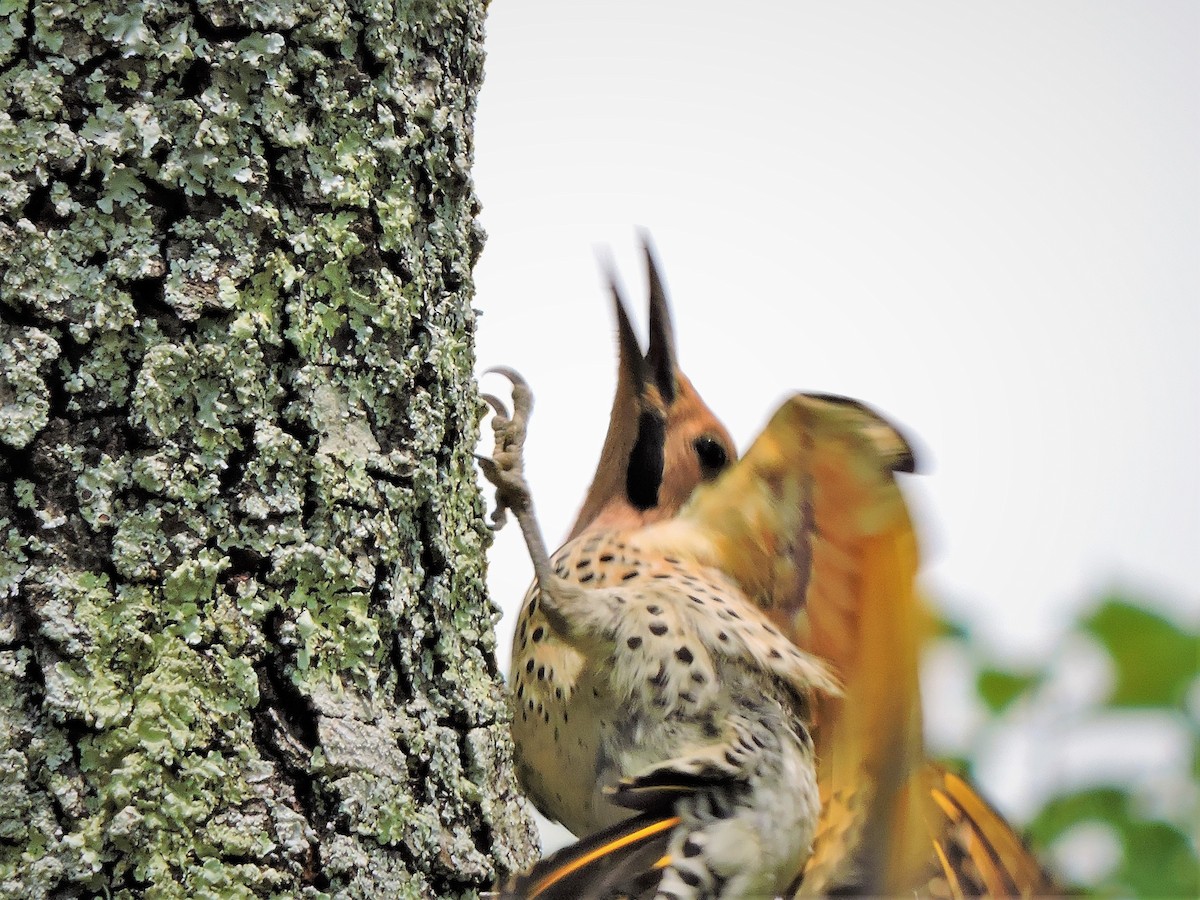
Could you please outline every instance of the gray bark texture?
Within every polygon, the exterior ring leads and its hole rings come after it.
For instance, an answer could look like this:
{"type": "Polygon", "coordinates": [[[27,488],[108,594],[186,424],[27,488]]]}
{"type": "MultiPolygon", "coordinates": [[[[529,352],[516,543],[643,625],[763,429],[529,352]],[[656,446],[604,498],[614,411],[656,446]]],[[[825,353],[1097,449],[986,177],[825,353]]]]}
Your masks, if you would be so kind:
{"type": "Polygon", "coordinates": [[[474,107],[481,79],[483,0],[57,0],[0,0],[0,897],[424,897],[469,895],[534,856],[535,832],[515,787],[483,565],[488,538],[471,456],[481,416],[473,370],[472,267],[483,244],[470,172],[474,107]]]}

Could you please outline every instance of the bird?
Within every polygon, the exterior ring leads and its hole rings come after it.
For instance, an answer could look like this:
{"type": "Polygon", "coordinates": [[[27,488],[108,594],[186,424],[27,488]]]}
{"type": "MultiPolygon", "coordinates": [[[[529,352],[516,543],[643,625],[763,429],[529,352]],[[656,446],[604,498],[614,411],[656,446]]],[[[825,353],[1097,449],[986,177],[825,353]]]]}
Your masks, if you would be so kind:
{"type": "MultiPolygon", "coordinates": [[[[569,877],[576,868],[560,866],[545,876],[536,871],[504,888],[505,897],[566,897],[642,896],[668,900],[771,897],[794,888],[810,853],[820,808],[811,724],[816,696],[837,693],[838,685],[820,662],[791,643],[723,570],[724,556],[740,549],[721,542],[745,535],[736,522],[756,501],[718,490],[727,478],[697,491],[695,500],[672,520],[586,531],[549,556],[523,474],[522,447],[533,396],[526,382],[512,369],[499,369],[513,384],[513,413],[490,394],[497,447],[492,457],[480,457],[481,469],[496,488],[496,527],[511,510],[521,527],[536,574],[530,606],[544,618],[546,632],[529,638],[539,644],[552,636],[598,664],[580,671],[561,709],[540,709],[518,694],[516,700],[562,738],[573,735],[570,713],[594,723],[586,767],[569,774],[589,785],[594,812],[604,806],[625,840],[619,853],[608,852],[603,870],[591,870],[581,884],[569,877]]],[[[771,486],[756,502],[769,504],[802,488],[786,473],[804,470],[789,461],[765,475],[771,486]]],[[[775,431],[791,428],[811,413],[808,398],[796,398],[776,416],[775,431]]],[[[541,682],[550,674],[526,672],[541,682]]]]}
{"type": "MultiPolygon", "coordinates": [[[[558,577],[573,577],[582,585],[599,586],[617,577],[618,556],[606,553],[591,554],[588,566],[565,550],[582,535],[643,526],[674,516],[698,485],[712,482],[736,457],[735,445],[725,426],[719,422],[678,367],[673,329],[665,291],[653,253],[647,243],[645,253],[649,290],[649,343],[644,353],[633,329],[619,283],[610,266],[607,273],[617,324],[618,368],[616,390],[600,460],[578,516],[555,562],[558,577]]],[[[629,812],[604,798],[595,781],[579,775],[595,769],[601,725],[587,705],[589,667],[586,655],[554,633],[537,601],[535,584],[524,598],[514,634],[509,679],[515,766],[521,788],[543,814],[579,836],[628,817],[629,812]]]]}
{"type": "MultiPolygon", "coordinates": [[[[795,515],[759,517],[752,540],[772,552],[732,555],[723,561],[724,571],[748,591],[782,635],[825,662],[842,681],[842,691],[817,696],[815,735],[822,806],[813,850],[799,892],[804,893],[876,894],[914,891],[927,896],[1027,896],[1054,892],[1054,885],[1012,827],[965,780],[924,756],[916,669],[926,616],[915,590],[916,543],[907,514],[895,518],[885,554],[878,543],[847,555],[832,536],[849,511],[834,504],[814,521],[795,520],[795,515]]],[[[676,518],[695,490],[716,480],[738,459],[730,435],[679,370],[665,291],[649,243],[645,247],[650,289],[650,350],[642,356],[614,276],[609,275],[618,320],[618,384],[600,464],[568,540],[618,527],[646,526],[676,518]]],[[[590,869],[612,863],[603,848],[638,845],[628,837],[656,827],[610,799],[594,769],[599,728],[579,689],[600,662],[563,643],[548,627],[531,591],[522,607],[513,652],[514,736],[519,779],[539,810],[577,834],[589,835],[590,863],[580,866],[575,847],[543,862],[537,872],[572,870],[574,878],[591,877],[590,869]]],[[[892,423],[860,403],[827,395],[810,399],[856,411],[858,426],[893,473],[916,469],[912,447],[892,423]]],[[[584,569],[561,553],[555,560],[558,577],[605,578],[599,557],[584,569]]]]}

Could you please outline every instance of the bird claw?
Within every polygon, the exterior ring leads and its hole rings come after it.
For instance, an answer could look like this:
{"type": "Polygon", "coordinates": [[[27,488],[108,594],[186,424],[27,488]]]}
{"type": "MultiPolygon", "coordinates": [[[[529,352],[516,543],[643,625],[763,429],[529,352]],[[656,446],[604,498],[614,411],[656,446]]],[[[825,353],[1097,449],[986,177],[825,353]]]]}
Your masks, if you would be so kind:
{"type": "Polygon", "coordinates": [[[496,416],[501,417],[505,419],[509,419],[509,414],[505,405],[498,397],[489,393],[481,394],[481,397],[492,409],[496,416]]]}
{"type": "Polygon", "coordinates": [[[491,394],[482,394],[482,398],[493,410],[492,428],[495,435],[495,445],[492,457],[475,454],[485,478],[495,487],[496,507],[491,516],[490,528],[496,532],[507,522],[507,510],[517,511],[529,505],[531,493],[523,474],[523,446],[525,441],[528,418],[532,409],[532,391],[523,377],[513,369],[503,366],[490,368],[485,372],[501,374],[512,382],[513,413],[509,413],[503,401],[491,394]]]}
{"type": "Polygon", "coordinates": [[[522,431],[532,410],[533,400],[532,390],[526,380],[512,368],[505,366],[496,366],[485,370],[484,374],[496,373],[506,377],[512,384],[512,398],[514,406],[513,420],[520,423],[522,431]]]}

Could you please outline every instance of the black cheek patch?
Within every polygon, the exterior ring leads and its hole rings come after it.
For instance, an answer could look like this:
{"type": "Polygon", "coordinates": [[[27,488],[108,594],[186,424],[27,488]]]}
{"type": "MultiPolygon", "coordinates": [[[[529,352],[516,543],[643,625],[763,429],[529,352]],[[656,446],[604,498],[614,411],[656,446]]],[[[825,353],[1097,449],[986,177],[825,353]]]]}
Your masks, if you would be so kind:
{"type": "Polygon", "coordinates": [[[658,505],[658,493],[662,481],[664,464],[665,420],[654,412],[645,411],[640,414],[637,439],[631,452],[626,477],[626,492],[630,503],[642,511],[658,505]]]}

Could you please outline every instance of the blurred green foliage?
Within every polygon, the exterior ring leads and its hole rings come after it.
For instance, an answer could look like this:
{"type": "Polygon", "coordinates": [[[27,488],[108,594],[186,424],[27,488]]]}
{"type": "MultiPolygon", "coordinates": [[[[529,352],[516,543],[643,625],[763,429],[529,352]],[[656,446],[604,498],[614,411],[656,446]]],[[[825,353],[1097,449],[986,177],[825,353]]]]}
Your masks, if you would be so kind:
{"type": "Polygon", "coordinates": [[[1117,598],[1109,598],[1081,623],[1081,628],[1104,646],[1114,664],[1117,677],[1107,705],[1113,708],[1149,708],[1174,709],[1184,712],[1188,692],[1200,671],[1200,636],[1146,609],[1117,598]]]}
{"type": "MultiPolygon", "coordinates": [[[[1195,801],[1200,770],[1200,728],[1195,707],[1200,696],[1200,632],[1168,618],[1125,596],[1106,597],[1077,620],[1068,638],[1091,640],[1110,660],[1112,677],[1109,687],[1079,720],[1091,724],[1137,711],[1157,711],[1183,724],[1191,739],[1191,771],[1180,772],[1177,792],[1184,812],[1177,814],[1148,809],[1135,784],[1096,783],[1050,796],[1025,827],[1026,838],[1053,871],[1054,846],[1079,826],[1106,829],[1120,850],[1117,863],[1082,883],[1073,883],[1060,872],[1055,873],[1068,889],[1096,897],[1200,897],[1200,864],[1195,843],[1200,817],[1195,801]]],[[[975,669],[975,691],[986,713],[996,722],[1019,704],[1036,705],[1047,682],[1054,677],[1054,658],[1046,660],[1040,667],[1008,668],[992,659],[965,627],[946,622],[939,636],[962,646],[975,669]]],[[[953,760],[966,768],[969,774],[970,761],[953,760]]],[[[1159,778],[1173,773],[1147,773],[1159,778]]]]}

